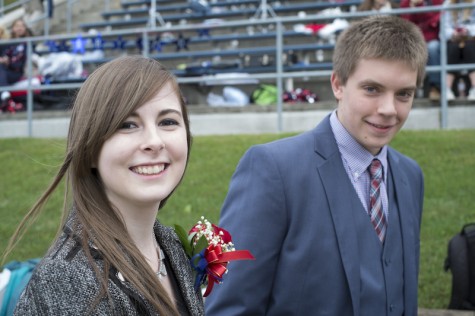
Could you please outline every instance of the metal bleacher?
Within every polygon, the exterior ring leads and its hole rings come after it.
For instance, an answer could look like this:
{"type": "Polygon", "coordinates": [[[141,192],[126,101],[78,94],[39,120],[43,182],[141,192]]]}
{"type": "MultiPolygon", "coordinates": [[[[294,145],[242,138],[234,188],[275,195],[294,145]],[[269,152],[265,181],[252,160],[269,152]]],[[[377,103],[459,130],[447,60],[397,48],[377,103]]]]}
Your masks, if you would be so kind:
{"type": "MultiPolygon", "coordinates": [[[[194,12],[190,11],[189,4],[185,3],[165,6],[157,6],[156,11],[160,13],[165,22],[175,22],[183,20],[201,21],[205,19],[221,18],[242,20],[253,16],[256,12],[256,8],[260,6],[260,1],[251,1],[247,0],[241,1],[236,0],[229,2],[220,2],[210,3],[210,8],[240,6],[231,10],[216,11],[210,10],[210,13],[194,12]],[[161,14],[169,11],[189,11],[173,14],[161,14]]],[[[101,13],[105,21],[81,24],[81,28],[86,29],[92,28],[115,27],[119,27],[135,25],[144,25],[148,23],[149,7],[129,9],[129,6],[121,10],[117,10],[101,13]],[[111,17],[122,17],[122,19],[110,20],[111,17]]],[[[272,7],[273,12],[278,15],[288,14],[295,14],[301,11],[311,14],[332,7],[345,7],[356,6],[362,2],[359,0],[351,0],[338,2],[317,1],[299,2],[301,3],[290,2],[287,4],[280,4],[272,7]]]]}
{"type": "MultiPolygon", "coordinates": [[[[142,5],[148,5],[150,4],[150,0],[124,0],[126,1],[121,1],[121,5],[124,7],[142,5]]],[[[156,0],[155,2],[158,4],[163,4],[174,3],[177,1],[171,0],[156,0]]]]}
{"type": "MultiPolygon", "coordinates": [[[[276,38],[282,38],[283,70],[287,72],[313,70],[330,70],[332,64],[327,60],[316,60],[315,51],[331,53],[335,43],[319,39],[315,33],[294,31],[291,26],[295,24],[295,15],[285,16],[288,20],[278,33],[275,24],[262,19],[257,14],[260,1],[233,0],[222,2],[212,2],[213,6],[228,7],[227,11],[237,18],[233,21],[224,21],[214,24],[205,24],[211,14],[204,15],[199,23],[170,25],[151,28],[146,24],[148,20],[144,20],[141,28],[127,29],[127,23],[123,24],[116,30],[100,30],[94,28],[94,34],[99,34],[101,56],[96,58],[88,58],[81,61],[90,72],[98,65],[124,54],[144,54],[162,61],[179,77],[187,77],[225,73],[243,73],[256,74],[277,72],[276,38]],[[175,38],[163,40],[163,35],[171,33],[175,38]],[[255,14],[255,19],[247,20],[246,14],[255,14]],[[264,63],[258,60],[263,57],[269,58],[270,62],[264,63]],[[197,70],[197,65],[209,65],[197,70]],[[239,10],[232,7],[240,3],[239,10]],[[218,64],[218,67],[209,67],[213,64],[218,64]],[[233,46],[228,44],[239,42],[233,46]],[[248,5],[252,8],[242,8],[248,5]],[[189,63],[191,70],[186,67],[189,63]]],[[[53,52],[63,51],[79,53],[73,49],[78,41],[84,46],[82,52],[97,50],[97,35],[84,34],[80,37],[66,37],[50,38],[47,45],[41,43],[33,48],[38,55],[46,55],[53,52]]],[[[302,2],[285,4],[281,3],[271,10],[291,13],[297,10],[311,8],[317,13],[324,9],[339,7],[348,9],[361,2],[352,0],[335,3],[323,2],[302,2]]],[[[124,1],[120,3],[128,13],[132,6],[144,6],[144,1],[124,1]]],[[[188,6],[187,1],[180,3],[167,4],[167,1],[159,1],[160,5],[181,8],[188,6]]],[[[79,25],[87,31],[91,30],[88,26],[102,25],[100,21],[79,25]]],[[[81,82],[81,77],[74,80],[53,80],[49,83],[81,82]]],[[[184,17],[195,17],[184,13],[184,17]]],[[[329,17],[324,23],[333,19],[329,17]]],[[[113,12],[114,10],[101,13],[113,12]]]]}
{"type": "MultiPolygon", "coordinates": [[[[106,19],[111,16],[118,16],[126,14],[148,14],[149,7],[150,5],[150,1],[145,0],[143,1],[125,1],[121,2],[122,10],[112,10],[102,13],[102,16],[106,19]],[[133,9],[129,9],[130,7],[134,7],[133,9]]],[[[157,2],[157,6],[156,7],[157,11],[161,13],[173,11],[177,11],[184,12],[190,9],[189,3],[178,3],[176,1],[168,3],[161,3],[157,2]]],[[[259,5],[261,1],[257,0],[229,0],[222,2],[213,2],[209,3],[210,8],[216,8],[236,6],[259,5]]],[[[269,0],[269,3],[276,2],[279,0],[269,0]]]]}
{"type": "MultiPolygon", "coordinates": [[[[349,21],[371,15],[371,12],[354,12],[361,0],[335,1],[281,1],[221,0],[209,1],[212,7],[220,9],[203,13],[192,12],[187,1],[149,0],[124,0],[120,2],[121,9],[104,10],[101,14],[103,20],[77,24],[82,34],[66,34],[34,37],[29,39],[29,54],[46,55],[53,52],[45,42],[54,42],[64,48],[58,49],[79,55],[100,50],[102,55],[97,58],[89,58],[82,61],[87,71],[92,71],[99,65],[123,54],[139,54],[160,60],[177,75],[179,82],[189,94],[190,104],[197,104],[200,100],[195,99],[204,84],[212,86],[222,84],[222,79],[214,76],[220,74],[248,74],[250,78],[275,84],[280,96],[284,90],[284,82],[299,80],[301,84],[309,84],[309,77],[313,80],[312,86],[319,86],[318,78],[328,78],[331,72],[331,55],[336,37],[323,38],[316,32],[304,32],[293,29],[297,25],[322,25],[329,24],[338,19],[349,21]],[[82,43],[83,49],[80,53],[73,48],[78,41],[82,43]],[[339,12],[330,10],[339,8],[339,12]]],[[[84,77],[75,80],[53,81],[39,87],[28,85],[28,116],[32,119],[32,91],[65,91],[79,88],[84,77]]],[[[429,67],[428,71],[444,71],[458,68],[441,62],[441,67],[429,67]]],[[[424,11],[416,9],[406,10],[396,9],[389,14],[398,14],[424,11]]],[[[442,100],[442,128],[447,104],[442,100]]],[[[280,117],[282,110],[282,99],[275,105],[280,117]]],[[[442,7],[435,6],[425,11],[443,10],[442,7]]],[[[32,65],[29,57],[28,74],[32,75],[32,65]]],[[[474,6],[461,4],[453,7],[460,8],[474,6]]],[[[0,87],[0,91],[15,89],[11,87],[0,87]]]]}
{"type": "MultiPolygon", "coordinates": [[[[89,73],[101,64],[124,54],[140,54],[160,60],[177,75],[190,104],[203,104],[202,84],[212,87],[224,83],[221,79],[213,76],[223,74],[238,74],[249,75],[254,80],[275,83],[282,92],[282,80],[299,80],[312,71],[321,76],[331,70],[330,56],[335,42],[320,39],[315,32],[303,32],[292,29],[295,24],[312,23],[331,23],[336,16],[319,14],[326,9],[339,8],[345,13],[359,4],[360,0],[337,1],[333,3],[326,1],[290,1],[210,0],[211,10],[205,13],[190,12],[188,1],[169,1],[165,0],[145,1],[132,0],[119,2],[121,9],[104,10],[100,15],[103,20],[76,24],[81,33],[38,36],[28,39],[28,55],[47,56],[51,54],[64,52],[80,56],[86,75],[76,78],[49,78],[39,86],[33,86],[32,81],[28,80],[26,100],[29,120],[33,118],[33,102],[37,93],[74,95],[73,91],[79,88],[89,73]],[[327,54],[327,59],[317,59],[315,51],[327,54]],[[100,51],[99,56],[92,58],[85,55],[100,51]],[[165,35],[171,34],[173,38],[164,39],[165,35]],[[318,16],[315,20],[305,16],[318,16]]],[[[33,77],[32,58],[28,58],[27,73],[29,78],[33,77]]],[[[0,92],[5,90],[16,91],[17,87],[0,87],[0,92]]],[[[257,88],[254,84],[246,89],[257,88]]]]}
{"type": "MultiPolygon", "coordinates": [[[[317,14],[323,10],[331,8],[341,8],[347,11],[359,4],[361,0],[340,1],[332,3],[325,1],[288,2],[270,1],[273,14],[288,18],[288,22],[283,28],[281,34],[277,34],[274,23],[267,25],[257,14],[262,1],[232,0],[233,1],[210,2],[211,7],[227,8],[218,12],[200,13],[191,11],[187,1],[176,1],[171,4],[166,4],[162,1],[158,2],[155,9],[160,15],[163,22],[169,24],[158,28],[154,39],[150,32],[146,39],[132,35],[122,34],[120,39],[114,37],[102,46],[106,53],[104,58],[86,61],[87,64],[101,63],[114,58],[114,54],[106,54],[118,46],[118,39],[122,48],[130,53],[142,48],[137,45],[147,42],[148,56],[164,61],[169,61],[168,65],[179,76],[190,76],[186,72],[176,67],[189,63],[208,62],[213,59],[225,60],[229,58],[239,59],[243,62],[238,66],[215,69],[203,69],[202,74],[229,72],[267,73],[276,71],[276,37],[282,36],[283,43],[282,50],[284,57],[300,55],[301,62],[286,63],[284,67],[287,71],[311,69],[331,69],[328,60],[316,60],[315,52],[332,51],[334,43],[318,38],[315,33],[293,31],[292,26],[300,22],[296,17],[300,13],[317,14]],[[247,64],[243,60],[252,58],[267,55],[275,61],[268,65],[247,64]],[[161,35],[172,32],[182,40],[176,38],[171,41],[161,41],[161,35]],[[166,8],[165,12],[174,11],[187,11],[173,14],[161,14],[161,8],[166,8]],[[256,31],[248,31],[255,26],[256,31]],[[215,19],[226,18],[219,22],[215,19]],[[237,42],[235,46],[230,45],[237,42]]],[[[148,27],[150,20],[150,6],[144,1],[121,1],[122,10],[113,10],[101,13],[108,20],[79,24],[84,31],[92,30],[112,33],[137,26],[148,27]],[[122,16],[122,19],[108,19],[114,16],[122,16]]],[[[321,23],[331,22],[331,17],[321,23]]]]}

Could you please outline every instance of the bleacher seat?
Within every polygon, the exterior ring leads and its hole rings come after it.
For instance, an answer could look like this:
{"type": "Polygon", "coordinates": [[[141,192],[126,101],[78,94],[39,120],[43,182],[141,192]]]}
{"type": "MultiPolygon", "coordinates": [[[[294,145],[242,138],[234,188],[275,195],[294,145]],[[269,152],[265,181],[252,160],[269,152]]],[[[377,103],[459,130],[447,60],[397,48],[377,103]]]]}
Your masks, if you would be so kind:
{"type": "MultiPolygon", "coordinates": [[[[128,9],[105,12],[101,15],[108,20],[80,24],[80,27],[85,30],[111,27],[128,27],[141,25],[144,26],[149,22],[148,9],[128,9]],[[122,16],[122,19],[108,19],[115,16],[122,16]],[[132,15],[141,15],[136,17],[132,15]]],[[[242,8],[234,10],[212,11],[210,13],[204,14],[195,12],[187,13],[161,14],[161,18],[166,22],[174,23],[184,20],[191,21],[195,23],[208,19],[224,18],[225,19],[245,19],[256,14],[256,7],[250,8],[242,8]]],[[[341,7],[347,7],[356,6],[361,3],[361,0],[350,0],[346,1],[330,2],[325,1],[319,2],[309,2],[285,4],[286,5],[273,6],[272,9],[277,15],[282,14],[297,14],[298,12],[315,13],[328,8],[341,7]]]]}
{"type": "MultiPolygon", "coordinates": [[[[219,27],[215,28],[204,23],[196,24],[198,28],[178,31],[171,27],[170,32],[162,29],[160,33],[149,33],[148,40],[149,56],[164,62],[177,76],[193,76],[229,73],[267,73],[276,72],[276,30],[268,25],[254,26],[252,31],[244,24],[233,28],[219,27]],[[165,33],[171,33],[172,38],[161,39],[165,33]],[[208,66],[215,64],[219,66],[208,66]]],[[[293,24],[286,24],[283,31],[283,70],[287,72],[311,70],[324,70],[331,69],[331,63],[316,56],[316,52],[331,51],[334,46],[333,42],[324,42],[315,33],[292,30],[293,24]]],[[[53,44],[37,50],[37,54],[47,54],[52,46],[57,51],[69,51],[83,54],[100,49],[103,53],[100,57],[83,59],[83,65],[92,71],[96,66],[123,54],[141,54],[144,46],[142,33],[138,32],[119,35],[108,35],[104,32],[104,38],[99,35],[100,39],[86,34],[81,41],[84,47],[80,52],[71,50],[80,39],[74,38],[57,43],[57,47],[53,44]]],[[[157,11],[164,7],[169,14],[161,16],[168,22],[185,18],[191,22],[202,22],[210,18],[238,19],[243,20],[248,16],[256,15],[256,9],[260,4],[260,0],[232,0],[217,2],[210,2],[211,6],[228,9],[207,14],[193,13],[188,10],[188,1],[163,1],[157,1],[157,11]],[[238,10],[232,6],[238,6],[238,10]]],[[[116,10],[102,13],[104,17],[111,19],[100,23],[82,24],[83,29],[100,25],[118,25],[131,29],[137,22],[146,27],[148,20],[148,10],[150,2],[132,0],[122,3],[124,10],[116,10]],[[113,18],[122,15],[128,18],[120,19],[113,18]]],[[[288,14],[297,16],[298,12],[305,11],[319,12],[327,8],[342,7],[349,8],[362,2],[353,0],[330,3],[326,1],[311,1],[285,2],[274,0],[268,0],[276,14],[288,14]]]]}
{"type": "MultiPolygon", "coordinates": [[[[243,21],[252,16],[256,17],[261,2],[257,0],[232,0],[217,2],[210,2],[211,6],[222,10],[212,10],[206,14],[191,12],[187,1],[175,1],[157,0],[157,10],[165,22],[173,23],[184,20],[195,25],[197,29],[175,30],[172,25],[169,29],[149,33],[149,56],[161,61],[179,77],[214,75],[229,73],[269,73],[276,72],[276,30],[268,25],[252,26],[252,31],[244,24],[230,28],[218,26],[213,28],[204,22],[210,19],[243,21]],[[166,33],[171,33],[175,37],[162,43],[160,37],[166,33]],[[210,66],[217,60],[217,67],[210,66]],[[269,61],[262,61],[264,55],[269,61]],[[223,67],[219,63],[230,64],[223,67]]],[[[291,26],[299,23],[298,12],[316,13],[329,8],[339,7],[348,9],[361,3],[361,0],[340,1],[332,3],[325,1],[289,1],[267,0],[277,15],[296,16],[295,23],[284,25],[283,36],[283,71],[288,72],[320,70],[331,70],[331,63],[316,57],[316,52],[330,52],[334,47],[333,42],[327,42],[318,37],[316,33],[296,31],[291,26]]],[[[138,26],[146,27],[149,20],[148,14],[150,1],[122,1],[123,10],[114,10],[102,13],[104,21],[81,24],[83,30],[97,29],[100,33],[102,28],[124,28],[129,30],[138,26]]],[[[106,30],[101,39],[100,49],[105,53],[103,57],[83,60],[84,66],[91,69],[120,55],[129,53],[142,54],[143,45],[142,32],[124,32],[123,36],[108,35],[106,30]]],[[[87,34],[84,49],[87,52],[98,49],[93,37],[87,34]]],[[[71,47],[76,39],[72,38],[69,43],[63,43],[62,48],[71,47]]],[[[39,54],[46,54],[48,50],[38,51],[39,54]]]]}
{"type": "MultiPolygon", "coordinates": [[[[136,6],[150,5],[150,0],[130,0],[128,1],[122,1],[121,4],[123,7],[136,6]]],[[[177,2],[176,0],[156,0],[154,1],[158,4],[167,4],[177,2]]]]}

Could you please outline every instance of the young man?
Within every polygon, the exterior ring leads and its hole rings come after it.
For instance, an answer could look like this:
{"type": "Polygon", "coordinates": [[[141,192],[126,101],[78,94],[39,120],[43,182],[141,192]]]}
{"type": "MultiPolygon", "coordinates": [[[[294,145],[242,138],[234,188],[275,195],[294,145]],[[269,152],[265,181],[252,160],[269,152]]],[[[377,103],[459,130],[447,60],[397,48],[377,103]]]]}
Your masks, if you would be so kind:
{"type": "Polygon", "coordinates": [[[411,109],[416,89],[423,81],[427,56],[426,44],[418,26],[394,16],[376,16],[356,22],[341,34],[335,48],[331,84],[338,107],[314,129],[301,135],[253,147],[243,156],[232,178],[228,194],[222,209],[220,225],[230,232],[237,247],[251,250],[257,261],[229,264],[231,272],[206,300],[206,315],[417,315],[417,299],[420,225],[423,205],[423,174],[416,162],[387,146],[403,125],[411,109]]]}

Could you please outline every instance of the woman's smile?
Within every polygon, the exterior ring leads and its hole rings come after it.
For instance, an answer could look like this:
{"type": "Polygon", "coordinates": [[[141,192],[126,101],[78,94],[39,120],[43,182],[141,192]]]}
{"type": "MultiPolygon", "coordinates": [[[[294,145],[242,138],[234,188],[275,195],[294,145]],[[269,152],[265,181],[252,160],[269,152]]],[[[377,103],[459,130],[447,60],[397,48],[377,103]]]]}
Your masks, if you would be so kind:
{"type": "Polygon", "coordinates": [[[165,169],[168,167],[168,164],[155,164],[157,165],[140,166],[132,167],[129,169],[135,173],[143,175],[155,175],[159,174],[165,169]]]}

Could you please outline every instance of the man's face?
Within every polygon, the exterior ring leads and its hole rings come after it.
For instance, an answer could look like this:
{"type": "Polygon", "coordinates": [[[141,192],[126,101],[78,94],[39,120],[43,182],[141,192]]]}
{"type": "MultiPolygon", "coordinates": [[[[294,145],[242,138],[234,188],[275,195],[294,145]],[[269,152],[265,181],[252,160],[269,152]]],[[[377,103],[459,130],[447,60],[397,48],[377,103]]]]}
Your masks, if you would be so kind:
{"type": "Polygon", "coordinates": [[[337,115],[339,120],[349,133],[365,148],[375,156],[382,147],[390,142],[403,125],[407,118],[411,109],[416,89],[417,71],[412,69],[405,63],[401,61],[391,61],[376,59],[364,59],[359,62],[355,70],[349,77],[344,86],[334,72],[332,75],[331,82],[334,95],[338,102],[337,115]]]}

